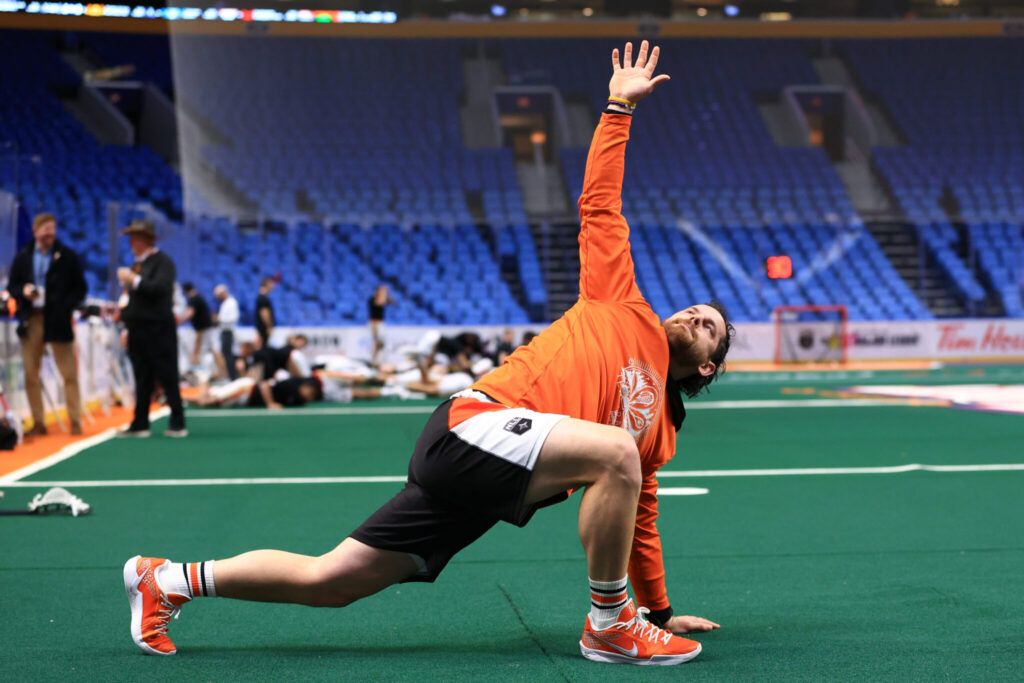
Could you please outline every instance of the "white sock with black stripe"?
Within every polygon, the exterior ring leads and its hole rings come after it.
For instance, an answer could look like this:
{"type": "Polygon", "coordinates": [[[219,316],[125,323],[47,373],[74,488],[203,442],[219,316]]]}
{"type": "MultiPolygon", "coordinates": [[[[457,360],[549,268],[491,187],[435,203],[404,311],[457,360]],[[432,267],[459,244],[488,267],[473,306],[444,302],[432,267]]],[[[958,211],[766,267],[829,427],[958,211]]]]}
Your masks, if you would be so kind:
{"type": "Polygon", "coordinates": [[[216,597],[216,591],[214,579],[214,560],[197,563],[186,563],[166,562],[155,571],[158,584],[165,593],[174,593],[191,598],[202,597],[216,597]]]}
{"type": "Polygon", "coordinates": [[[595,630],[605,630],[615,623],[623,606],[629,601],[627,590],[628,576],[617,581],[607,582],[596,581],[588,578],[591,595],[591,606],[590,617],[591,627],[595,630]]]}

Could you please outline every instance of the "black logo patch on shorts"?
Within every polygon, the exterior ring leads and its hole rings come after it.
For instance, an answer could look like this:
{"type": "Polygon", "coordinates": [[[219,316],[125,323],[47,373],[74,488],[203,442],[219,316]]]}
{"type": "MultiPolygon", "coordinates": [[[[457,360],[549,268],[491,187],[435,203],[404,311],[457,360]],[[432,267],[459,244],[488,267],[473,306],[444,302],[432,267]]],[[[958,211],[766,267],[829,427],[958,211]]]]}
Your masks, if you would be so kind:
{"type": "Polygon", "coordinates": [[[532,425],[532,420],[528,418],[513,418],[504,426],[504,430],[518,435],[522,435],[531,429],[532,425]]]}

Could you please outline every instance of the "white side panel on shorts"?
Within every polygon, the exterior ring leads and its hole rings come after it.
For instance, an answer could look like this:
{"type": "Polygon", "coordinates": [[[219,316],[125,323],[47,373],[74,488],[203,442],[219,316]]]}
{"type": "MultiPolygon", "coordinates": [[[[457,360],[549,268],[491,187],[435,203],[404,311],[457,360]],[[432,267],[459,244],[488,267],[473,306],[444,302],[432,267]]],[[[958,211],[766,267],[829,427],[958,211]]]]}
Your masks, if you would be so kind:
{"type": "Polygon", "coordinates": [[[552,414],[540,413],[523,408],[512,408],[504,410],[484,412],[466,420],[450,430],[464,441],[482,450],[532,471],[534,465],[547,436],[555,425],[567,416],[552,414]]]}

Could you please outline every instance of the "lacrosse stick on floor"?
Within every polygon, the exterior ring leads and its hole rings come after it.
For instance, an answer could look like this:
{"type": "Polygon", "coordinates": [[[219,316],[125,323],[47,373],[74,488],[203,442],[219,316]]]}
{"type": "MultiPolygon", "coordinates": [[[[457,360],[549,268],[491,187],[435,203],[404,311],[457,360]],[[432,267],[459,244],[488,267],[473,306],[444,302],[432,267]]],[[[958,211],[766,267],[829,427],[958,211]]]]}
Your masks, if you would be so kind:
{"type": "Polygon", "coordinates": [[[91,506],[62,487],[54,487],[43,493],[38,493],[28,504],[27,509],[9,510],[0,510],[0,515],[6,516],[21,515],[29,515],[70,514],[75,517],[87,515],[91,512],[91,506]]]}

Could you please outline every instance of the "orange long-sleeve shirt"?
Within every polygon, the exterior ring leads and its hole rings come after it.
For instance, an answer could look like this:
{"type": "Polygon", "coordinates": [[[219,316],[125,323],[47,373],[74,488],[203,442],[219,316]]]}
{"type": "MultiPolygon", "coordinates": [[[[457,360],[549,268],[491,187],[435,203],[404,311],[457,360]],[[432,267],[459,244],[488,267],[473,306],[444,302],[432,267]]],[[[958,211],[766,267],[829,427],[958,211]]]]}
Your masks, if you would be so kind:
{"type": "Polygon", "coordinates": [[[669,358],[668,339],[659,319],[637,288],[629,242],[629,226],[620,212],[625,150],[632,116],[604,114],[595,132],[590,149],[579,207],[580,222],[580,296],[576,304],[528,345],[517,350],[498,368],[473,386],[503,404],[622,427],[634,437],[640,454],[643,480],[628,571],[638,604],[657,610],[668,607],[660,539],[657,529],[656,471],[674,455],[676,433],[665,395],[669,358]]]}

